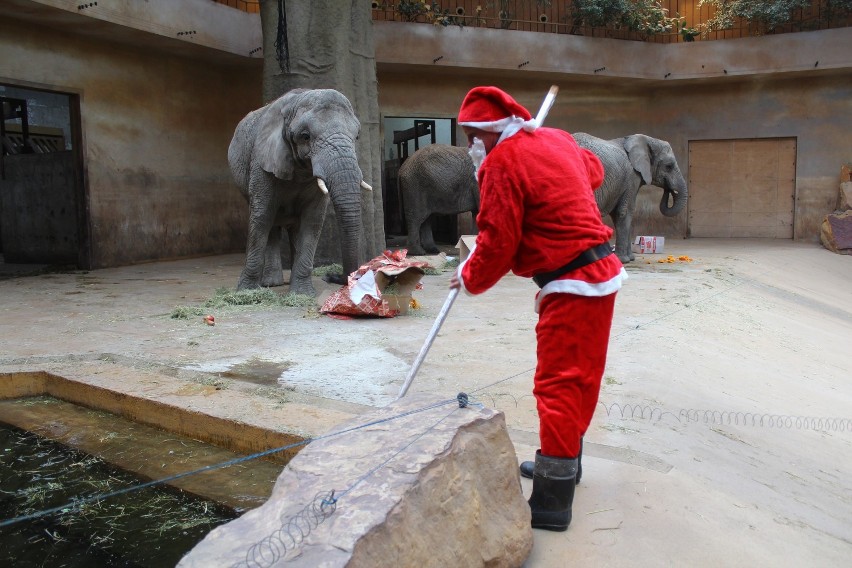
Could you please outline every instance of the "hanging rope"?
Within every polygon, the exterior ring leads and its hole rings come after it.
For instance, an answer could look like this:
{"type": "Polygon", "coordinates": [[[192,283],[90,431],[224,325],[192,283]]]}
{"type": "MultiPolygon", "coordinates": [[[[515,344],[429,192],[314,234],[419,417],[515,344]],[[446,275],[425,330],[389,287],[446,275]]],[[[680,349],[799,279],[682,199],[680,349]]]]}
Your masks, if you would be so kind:
{"type": "Polygon", "coordinates": [[[286,12],[285,0],[278,0],[278,21],[276,38],[275,42],[276,58],[278,61],[280,69],[285,73],[290,73],[289,54],[287,33],[286,12]]]}

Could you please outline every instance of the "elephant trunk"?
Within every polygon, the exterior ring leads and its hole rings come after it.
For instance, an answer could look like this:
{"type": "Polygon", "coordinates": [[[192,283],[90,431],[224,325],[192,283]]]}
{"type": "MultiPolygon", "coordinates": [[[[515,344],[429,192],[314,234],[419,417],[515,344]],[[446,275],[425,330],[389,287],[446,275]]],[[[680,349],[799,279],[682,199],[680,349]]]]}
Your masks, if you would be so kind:
{"type": "Polygon", "coordinates": [[[340,242],[343,271],[343,280],[349,274],[359,268],[361,259],[359,257],[362,223],[361,206],[362,180],[362,174],[354,155],[350,157],[341,157],[337,153],[330,161],[323,161],[317,157],[313,160],[315,176],[325,182],[335,213],[340,242]],[[316,166],[323,164],[320,168],[316,166]]]}
{"type": "Polygon", "coordinates": [[[660,210],[662,214],[669,217],[673,217],[681,212],[687,204],[688,194],[687,185],[685,181],[681,179],[678,183],[673,186],[666,185],[660,204],[660,210]],[[674,197],[674,202],[670,206],[670,198],[674,197]]]}

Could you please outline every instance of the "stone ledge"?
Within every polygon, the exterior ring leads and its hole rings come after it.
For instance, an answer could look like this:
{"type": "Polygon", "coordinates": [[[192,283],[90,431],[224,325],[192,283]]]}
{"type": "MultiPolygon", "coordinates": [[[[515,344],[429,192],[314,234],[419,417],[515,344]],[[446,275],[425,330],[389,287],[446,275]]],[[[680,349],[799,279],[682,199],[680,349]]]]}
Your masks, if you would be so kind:
{"type": "Polygon", "coordinates": [[[278,479],[270,499],[264,505],[213,531],[180,561],[180,567],[227,566],[257,559],[260,565],[331,566],[522,566],[533,545],[529,508],[522,493],[514,448],[509,437],[503,413],[489,408],[459,407],[457,403],[422,394],[413,395],[339,425],[333,432],[311,443],[290,462],[278,479]],[[303,512],[319,504],[318,495],[326,495],[335,490],[336,508],[326,519],[303,512]],[[301,527],[286,531],[289,523],[297,523],[301,527]]]}

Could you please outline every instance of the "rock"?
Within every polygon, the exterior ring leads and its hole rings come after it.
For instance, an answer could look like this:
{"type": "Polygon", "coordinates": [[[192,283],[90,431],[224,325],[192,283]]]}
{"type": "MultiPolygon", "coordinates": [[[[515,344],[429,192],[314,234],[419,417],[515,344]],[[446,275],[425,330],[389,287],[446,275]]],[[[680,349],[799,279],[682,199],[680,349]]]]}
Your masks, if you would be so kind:
{"type": "Polygon", "coordinates": [[[843,211],[849,210],[852,206],[852,185],[852,181],[841,182],[840,188],[840,192],[838,202],[838,210],[843,211]]]}
{"type": "Polygon", "coordinates": [[[489,408],[465,407],[427,394],[411,395],[335,428],[339,434],[328,434],[310,443],[295,456],[280,475],[267,503],[214,530],[179,562],[180,568],[242,565],[278,566],[341,567],[425,566],[466,567],[488,566],[499,567],[522,566],[533,545],[529,508],[522,494],[515,451],[507,432],[503,413],[489,408]]]}
{"type": "Polygon", "coordinates": [[[841,254],[852,254],[852,209],[842,213],[838,213],[826,215],[822,224],[820,234],[820,240],[824,247],[833,252],[841,254]]]}
{"type": "Polygon", "coordinates": [[[852,164],[843,164],[841,167],[840,182],[840,191],[838,197],[837,208],[838,212],[842,212],[852,208],[852,181],[852,164]]]}

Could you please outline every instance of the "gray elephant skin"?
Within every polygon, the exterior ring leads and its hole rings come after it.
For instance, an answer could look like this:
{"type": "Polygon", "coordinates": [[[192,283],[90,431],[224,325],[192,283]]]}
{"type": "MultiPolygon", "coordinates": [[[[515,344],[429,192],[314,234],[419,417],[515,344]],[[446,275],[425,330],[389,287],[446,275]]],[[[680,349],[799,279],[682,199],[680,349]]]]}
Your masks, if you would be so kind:
{"type": "Polygon", "coordinates": [[[398,180],[400,185],[406,222],[409,254],[416,255],[439,252],[434,241],[430,219],[433,214],[455,214],[471,211],[475,220],[479,209],[480,197],[473,164],[467,148],[443,144],[433,144],[422,148],[413,153],[399,169],[398,180]]]}
{"type": "Polygon", "coordinates": [[[361,190],[371,188],[364,181],[354,148],[361,126],[348,99],[338,91],[330,89],[293,89],[261,108],[246,115],[237,126],[228,151],[228,160],[233,177],[249,204],[249,218],[245,265],[237,284],[237,290],[284,285],[281,255],[282,227],[289,237],[291,262],[290,293],[315,296],[315,291],[311,279],[314,257],[329,203],[334,207],[339,229],[343,274],[331,278],[338,283],[360,266],[359,245],[361,229],[361,190]]]}
{"type": "Polygon", "coordinates": [[[601,187],[595,191],[595,197],[602,216],[609,215],[615,227],[616,239],[615,253],[624,264],[636,259],[631,250],[633,215],[640,186],[651,185],[664,189],[659,209],[664,216],[672,217],[680,213],[686,205],[688,197],[687,184],[682,175],[671,147],[668,142],[640,134],[609,140],[604,140],[585,133],[574,133],[573,136],[580,146],[588,149],[598,156],[604,166],[605,177],[601,187]]]}

